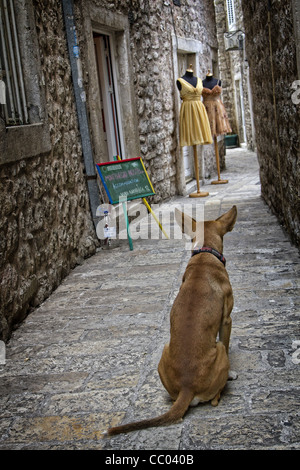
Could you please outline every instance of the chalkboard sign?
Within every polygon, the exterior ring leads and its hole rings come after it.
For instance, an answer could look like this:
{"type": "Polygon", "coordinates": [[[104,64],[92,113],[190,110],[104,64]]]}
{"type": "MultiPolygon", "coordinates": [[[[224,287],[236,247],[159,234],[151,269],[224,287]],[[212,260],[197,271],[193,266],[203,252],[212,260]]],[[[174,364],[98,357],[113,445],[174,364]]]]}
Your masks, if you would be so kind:
{"type": "Polygon", "coordinates": [[[141,158],[137,157],[138,158],[133,158],[96,164],[97,169],[108,196],[111,204],[119,203],[120,198],[124,197],[129,200],[146,197],[155,194],[154,190],[141,158]]]}

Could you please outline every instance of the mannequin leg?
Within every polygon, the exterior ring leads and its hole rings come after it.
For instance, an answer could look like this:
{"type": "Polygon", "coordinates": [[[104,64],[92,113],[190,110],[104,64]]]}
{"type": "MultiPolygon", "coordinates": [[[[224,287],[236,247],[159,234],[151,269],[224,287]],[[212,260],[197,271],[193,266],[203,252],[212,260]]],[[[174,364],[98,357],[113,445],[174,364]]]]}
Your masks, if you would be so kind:
{"type": "Polygon", "coordinates": [[[188,196],[191,197],[205,197],[209,195],[209,193],[207,192],[202,192],[200,191],[199,174],[198,162],[197,151],[197,146],[195,145],[193,146],[194,158],[194,162],[195,174],[197,185],[197,191],[196,193],[192,193],[188,196]]]}
{"type": "Polygon", "coordinates": [[[219,153],[218,149],[217,136],[214,136],[214,145],[215,149],[216,161],[218,176],[218,180],[210,182],[212,183],[210,184],[224,184],[228,183],[228,180],[221,180],[220,173],[219,153]]]}

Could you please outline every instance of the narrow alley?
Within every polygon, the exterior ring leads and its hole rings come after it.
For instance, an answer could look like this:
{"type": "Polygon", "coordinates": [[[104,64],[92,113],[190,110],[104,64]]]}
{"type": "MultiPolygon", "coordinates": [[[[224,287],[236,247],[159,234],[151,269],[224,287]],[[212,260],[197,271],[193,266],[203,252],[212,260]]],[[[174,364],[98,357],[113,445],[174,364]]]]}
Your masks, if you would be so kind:
{"type": "Polygon", "coordinates": [[[190,255],[182,239],[133,240],[134,249],[130,252],[127,240],[121,240],[118,247],[99,251],[74,269],[48,299],[28,317],[14,333],[6,346],[6,365],[0,365],[0,449],[67,450],[99,449],[108,450],[151,450],[260,449],[276,450],[300,449],[299,419],[300,353],[299,308],[299,255],[261,197],[257,159],[253,152],[238,148],[227,151],[226,168],[221,175],[230,182],[223,185],[204,185],[209,197],[195,200],[177,196],[160,206],[162,211],[186,204],[204,204],[206,219],[215,219],[236,203],[238,210],[238,219],[234,230],[224,237],[224,253],[235,299],[230,351],[231,368],[239,374],[237,380],[228,383],[217,408],[205,403],[189,409],[181,423],[166,427],[149,429],[104,439],[102,434],[110,425],[154,416],[168,410],[171,402],[159,379],[157,367],[163,347],[169,337],[169,313],[190,255]]]}

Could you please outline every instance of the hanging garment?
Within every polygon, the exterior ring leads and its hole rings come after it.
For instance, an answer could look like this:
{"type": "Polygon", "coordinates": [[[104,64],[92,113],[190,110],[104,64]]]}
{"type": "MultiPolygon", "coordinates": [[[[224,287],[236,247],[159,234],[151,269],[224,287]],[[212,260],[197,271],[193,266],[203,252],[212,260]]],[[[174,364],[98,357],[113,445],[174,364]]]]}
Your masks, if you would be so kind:
{"type": "Polygon", "coordinates": [[[203,100],[204,105],[206,109],[210,125],[212,136],[223,135],[232,132],[224,105],[220,98],[221,93],[222,89],[219,85],[215,85],[212,90],[204,87],[202,92],[203,100]]]}
{"type": "Polygon", "coordinates": [[[198,77],[196,88],[183,79],[179,78],[178,80],[181,85],[180,95],[182,102],[180,112],[180,146],[191,146],[201,144],[212,144],[212,139],[211,132],[208,118],[206,110],[201,100],[201,95],[203,87],[202,80],[198,77]]]}

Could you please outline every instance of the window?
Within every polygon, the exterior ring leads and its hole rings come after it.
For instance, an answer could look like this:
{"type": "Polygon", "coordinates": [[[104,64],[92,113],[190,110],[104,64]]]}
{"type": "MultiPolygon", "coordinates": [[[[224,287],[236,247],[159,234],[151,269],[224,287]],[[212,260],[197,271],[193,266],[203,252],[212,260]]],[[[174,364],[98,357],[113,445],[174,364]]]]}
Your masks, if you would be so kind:
{"type": "Polygon", "coordinates": [[[46,100],[44,88],[42,81],[42,73],[37,34],[32,0],[0,0],[0,165],[47,153],[51,148],[51,143],[46,111],[46,100]]]}
{"type": "Polygon", "coordinates": [[[117,155],[123,158],[123,146],[122,131],[118,97],[115,79],[115,63],[112,51],[112,39],[109,35],[94,33],[94,42],[99,82],[103,131],[105,133],[108,149],[108,157],[110,160],[117,155]]]}
{"type": "Polygon", "coordinates": [[[24,82],[16,23],[16,19],[13,2],[12,0],[1,0],[0,5],[0,88],[1,117],[5,120],[6,125],[22,125],[28,123],[28,116],[24,82]]]}
{"type": "Polygon", "coordinates": [[[235,19],[234,0],[227,0],[227,13],[229,30],[233,30],[235,28],[235,24],[236,20],[235,19]]]}

